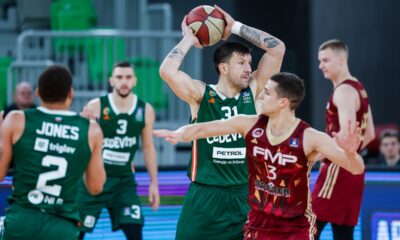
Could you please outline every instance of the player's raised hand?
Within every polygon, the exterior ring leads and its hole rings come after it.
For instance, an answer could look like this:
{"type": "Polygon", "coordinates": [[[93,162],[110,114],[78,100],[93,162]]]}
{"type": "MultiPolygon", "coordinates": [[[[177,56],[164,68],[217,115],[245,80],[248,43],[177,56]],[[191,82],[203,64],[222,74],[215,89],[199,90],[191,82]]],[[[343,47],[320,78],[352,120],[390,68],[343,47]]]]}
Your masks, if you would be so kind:
{"type": "Polygon", "coordinates": [[[192,44],[197,48],[202,48],[202,46],[197,38],[194,34],[192,29],[188,26],[187,25],[187,15],[185,15],[181,24],[182,33],[183,37],[186,37],[192,40],[192,44]]]}
{"type": "Polygon", "coordinates": [[[84,107],[81,113],[80,114],[81,116],[92,120],[96,120],[97,117],[93,111],[88,106],[84,106],[84,107]]]}
{"type": "Polygon", "coordinates": [[[351,156],[358,153],[357,152],[357,151],[361,141],[361,129],[359,126],[359,122],[356,122],[356,124],[352,124],[351,120],[349,120],[348,123],[347,129],[347,133],[343,136],[337,136],[339,135],[335,132],[332,133],[333,136],[338,145],[345,151],[346,155],[351,156]]]}
{"type": "Polygon", "coordinates": [[[223,14],[225,18],[226,24],[223,35],[222,39],[225,40],[227,40],[231,34],[231,30],[233,25],[235,21],[231,15],[230,15],[221,8],[219,6],[215,5],[214,6],[215,8],[223,14]]]}
{"type": "Polygon", "coordinates": [[[163,138],[168,142],[174,145],[178,143],[180,138],[180,133],[176,131],[173,131],[162,129],[158,130],[153,130],[153,135],[160,138],[163,138]]]}
{"type": "Polygon", "coordinates": [[[160,204],[160,199],[158,185],[157,183],[151,183],[149,187],[149,202],[153,211],[156,211],[158,208],[160,204]]]}

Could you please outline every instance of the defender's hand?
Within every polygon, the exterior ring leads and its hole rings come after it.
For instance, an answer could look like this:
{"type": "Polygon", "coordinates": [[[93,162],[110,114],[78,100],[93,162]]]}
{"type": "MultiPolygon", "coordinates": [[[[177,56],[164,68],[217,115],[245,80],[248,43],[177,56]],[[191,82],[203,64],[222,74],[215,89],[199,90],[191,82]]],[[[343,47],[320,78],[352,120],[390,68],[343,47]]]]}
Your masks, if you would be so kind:
{"type": "Polygon", "coordinates": [[[359,122],[357,122],[354,126],[351,121],[349,119],[347,128],[347,132],[345,136],[339,137],[337,133],[335,132],[332,133],[333,136],[338,145],[345,151],[346,155],[350,157],[355,155],[356,154],[361,141],[361,129],[359,126],[359,122]]]}
{"type": "Polygon", "coordinates": [[[176,132],[177,131],[173,131],[162,129],[158,130],[153,130],[153,135],[157,137],[163,138],[168,142],[174,145],[178,143],[180,138],[180,133],[176,132]]]}

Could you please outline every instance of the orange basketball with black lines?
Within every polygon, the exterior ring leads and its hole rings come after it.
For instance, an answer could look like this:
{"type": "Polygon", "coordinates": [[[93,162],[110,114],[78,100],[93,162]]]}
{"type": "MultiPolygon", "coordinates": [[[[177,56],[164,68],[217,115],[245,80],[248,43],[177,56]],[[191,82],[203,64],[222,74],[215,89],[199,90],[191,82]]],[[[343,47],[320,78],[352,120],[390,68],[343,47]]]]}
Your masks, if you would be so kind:
{"type": "Polygon", "coordinates": [[[222,38],[225,26],[225,22],[224,15],[214,7],[206,5],[202,5],[195,8],[190,11],[187,16],[187,24],[193,31],[202,46],[210,46],[216,44],[222,38]]]}

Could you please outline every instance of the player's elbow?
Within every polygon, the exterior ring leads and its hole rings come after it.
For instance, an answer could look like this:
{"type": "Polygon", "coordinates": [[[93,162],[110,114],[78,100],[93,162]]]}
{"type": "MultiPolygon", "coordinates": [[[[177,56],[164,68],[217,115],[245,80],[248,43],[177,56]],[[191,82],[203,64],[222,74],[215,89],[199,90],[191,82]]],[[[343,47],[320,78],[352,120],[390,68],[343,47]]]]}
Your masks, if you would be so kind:
{"type": "Polygon", "coordinates": [[[374,129],[373,129],[369,131],[368,130],[367,137],[367,143],[365,144],[368,144],[377,137],[376,136],[374,129]]]}
{"type": "Polygon", "coordinates": [[[159,73],[160,76],[164,81],[169,82],[172,78],[172,77],[175,72],[172,68],[167,66],[167,64],[163,64],[160,66],[159,73]]]}
{"type": "Polygon", "coordinates": [[[286,50],[286,46],[285,46],[284,42],[280,41],[281,40],[277,40],[278,42],[278,43],[275,47],[271,48],[268,49],[268,53],[273,56],[284,56],[286,50]]]}
{"type": "Polygon", "coordinates": [[[86,179],[86,186],[89,193],[93,195],[97,195],[101,193],[103,190],[103,186],[105,182],[106,178],[105,174],[106,173],[97,175],[95,179],[86,179]]]}
{"type": "Polygon", "coordinates": [[[354,175],[358,175],[363,174],[365,170],[365,166],[364,163],[361,163],[356,166],[358,167],[353,168],[352,170],[351,168],[351,173],[354,175]]]}
{"type": "Polygon", "coordinates": [[[286,51],[286,47],[284,43],[285,42],[279,41],[279,43],[276,47],[275,51],[276,51],[278,55],[282,55],[282,56],[284,55],[286,51]]]}
{"type": "MultiPolygon", "coordinates": [[[[7,175],[8,167],[3,167],[3,165],[4,164],[0,164],[0,166],[2,166],[2,168],[0,170],[0,182],[4,180],[5,176],[7,175]]],[[[0,163],[1,163],[2,159],[1,158],[1,154],[0,156],[0,163]]]]}
{"type": "Polygon", "coordinates": [[[371,131],[370,136],[371,140],[376,138],[376,136],[375,131],[371,131]]]}
{"type": "Polygon", "coordinates": [[[90,194],[95,195],[96,195],[100,194],[103,190],[103,184],[105,183],[100,183],[102,184],[92,184],[87,186],[87,188],[90,194]]]}
{"type": "Polygon", "coordinates": [[[101,187],[93,188],[88,189],[89,193],[92,195],[96,195],[100,194],[103,190],[103,189],[102,185],[101,187]]]}

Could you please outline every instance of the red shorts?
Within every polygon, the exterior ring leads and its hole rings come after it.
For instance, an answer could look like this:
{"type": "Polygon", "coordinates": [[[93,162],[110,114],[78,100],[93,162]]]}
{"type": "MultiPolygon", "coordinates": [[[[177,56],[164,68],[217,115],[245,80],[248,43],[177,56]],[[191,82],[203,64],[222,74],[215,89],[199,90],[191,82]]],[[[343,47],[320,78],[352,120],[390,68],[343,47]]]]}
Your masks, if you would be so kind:
{"type": "Polygon", "coordinates": [[[251,210],[248,215],[248,220],[244,227],[244,239],[247,240],[310,240],[314,239],[314,234],[316,233],[315,222],[315,216],[313,215],[308,217],[302,216],[291,218],[283,218],[267,215],[262,212],[251,210]]]}
{"type": "Polygon", "coordinates": [[[340,225],[357,226],[359,214],[360,211],[364,186],[364,174],[358,175],[354,175],[347,171],[333,164],[328,164],[324,163],[322,167],[312,194],[312,206],[318,220],[321,221],[333,223],[340,225]]]}

